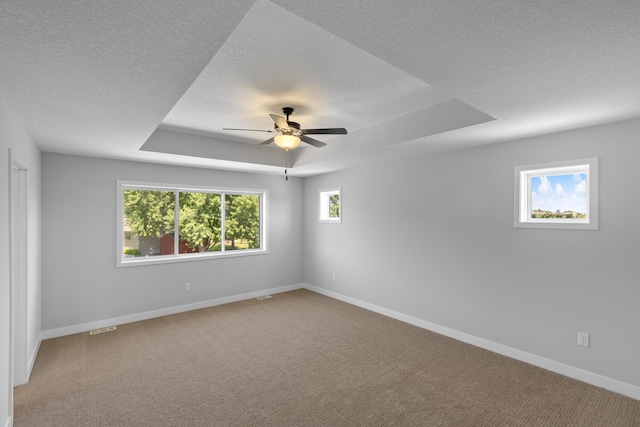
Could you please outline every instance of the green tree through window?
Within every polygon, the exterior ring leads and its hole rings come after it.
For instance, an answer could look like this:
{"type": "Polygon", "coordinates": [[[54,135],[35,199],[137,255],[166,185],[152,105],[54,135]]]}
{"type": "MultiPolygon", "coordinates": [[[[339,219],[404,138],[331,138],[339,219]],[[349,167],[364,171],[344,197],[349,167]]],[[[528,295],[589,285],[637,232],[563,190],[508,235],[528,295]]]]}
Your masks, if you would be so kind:
{"type": "Polygon", "coordinates": [[[340,195],[338,194],[331,194],[329,197],[329,217],[332,218],[339,218],[340,216],[340,195]]]}
{"type": "Polygon", "coordinates": [[[175,199],[174,192],[160,191],[128,190],[124,190],[124,211],[125,223],[133,234],[143,237],[160,236],[174,229],[174,207],[175,199]]]}
{"type": "Polygon", "coordinates": [[[319,218],[320,222],[333,223],[340,223],[342,214],[341,207],[341,188],[333,188],[335,189],[319,190],[319,218]]]}
{"type": "Polygon", "coordinates": [[[239,248],[235,245],[238,241],[247,246],[246,249],[252,249],[259,248],[260,242],[260,217],[259,196],[247,195],[235,195],[227,194],[225,197],[225,220],[225,239],[230,245],[229,249],[234,250],[239,248]]]}
{"type": "Polygon", "coordinates": [[[214,192],[199,192],[195,191],[130,189],[123,189],[123,245],[121,253],[136,257],[174,254],[175,244],[176,194],[179,203],[177,215],[179,235],[178,253],[207,252],[234,250],[261,249],[261,201],[263,196],[259,194],[229,194],[214,192]],[[221,204],[223,196],[225,203],[221,204]],[[224,239],[222,235],[224,229],[224,239]]]}
{"type": "Polygon", "coordinates": [[[220,250],[221,236],[221,222],[220,195],[213,193],[180,192],[179,197],[180,206],[179,215],[179,231],[180,239],[184,241],[189,247],[200,252],[220,250]]]}

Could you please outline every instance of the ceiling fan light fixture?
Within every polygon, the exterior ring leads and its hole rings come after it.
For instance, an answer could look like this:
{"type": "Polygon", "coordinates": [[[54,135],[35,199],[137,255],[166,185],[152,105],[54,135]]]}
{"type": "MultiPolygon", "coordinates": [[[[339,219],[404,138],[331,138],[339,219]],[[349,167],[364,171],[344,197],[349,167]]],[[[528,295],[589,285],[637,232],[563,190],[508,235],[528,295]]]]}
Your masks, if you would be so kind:
{"type": "Polygon", "coordinates": [[[273,114],[269,114],[274,123],[273,130],[246,129],[232,128],[223,128],[223,130],[240,131],[249,131],[266,132],[280,134],[259,143],[261,146],[273,143],[286,151],[297,147],[301,141],[318,148],[328,145],[323,142],[307,136],[311,134],[332,135],[347,134],[347,130],[343,128],[324,128],[302,129],[298,122],[289,121],[290,114],[295,110],[291,107],[285,107],[281,109],[287,118],[273,114]]]}
{"type": "Polygon", "coordinates": [[[300,142],[300,138],[296,136],[292,135],[282,134],[283,135],[278,135],[274,137],[275,144],[286,151],[294,148],[298,146],[300,142]]]}

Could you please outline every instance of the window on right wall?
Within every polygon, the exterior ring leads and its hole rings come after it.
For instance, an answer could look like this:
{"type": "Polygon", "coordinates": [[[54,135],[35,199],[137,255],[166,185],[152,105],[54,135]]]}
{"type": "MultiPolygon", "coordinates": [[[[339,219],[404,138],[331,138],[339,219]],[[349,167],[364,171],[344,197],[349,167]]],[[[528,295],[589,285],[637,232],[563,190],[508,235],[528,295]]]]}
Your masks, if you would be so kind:
{"type": "Polygon", "coordinates": [[[335,189],[320,190],[319,194],[320,196],[319,204],[320,208],[319,215],[319,222],[332,223],[341,223],[341,188],[333,188],[335,189]]]}
{"type": "Polygon", "coordinates": [[[514,226],[526,228],[555,228],[596,230],[598,226],[597,210],[598,178],[598,158],[586,159],[515,167],[515,201],[514,226]]]}

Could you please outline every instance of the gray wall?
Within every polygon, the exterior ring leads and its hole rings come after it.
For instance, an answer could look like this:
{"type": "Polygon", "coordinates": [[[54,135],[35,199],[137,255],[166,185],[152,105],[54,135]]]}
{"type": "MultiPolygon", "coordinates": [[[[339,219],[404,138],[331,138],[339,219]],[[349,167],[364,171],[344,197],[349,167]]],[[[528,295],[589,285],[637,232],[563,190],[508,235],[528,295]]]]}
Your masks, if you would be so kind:
{"type": "Polygon", "coordinates": [[[10,376],[11,367],[10,360],[10,309],[11,305],[10,280],[10,253],[9,234],[10,230],[9,207],[10,196],[9,191],[10,161],[9,152],[11,148],[12,157],[27,169],[27,210],[28,214],[27,225],[27,325],[27,357],[32,357],[39,343],[41,328],[41,256],[40,248],[41,214],[40,191],[40,152],[16,116],[2,98],[0,98],[0,230],[1,239],[0,252],[0,425],[4,425],[12,413],[11,403],[12,387],[10,376]]]}
{"type": "Polygon", "coordinates": [[[43,192],[43,330],[50,330],[216,299],[283,286],[302,283],[302,180],[277,176],[229,172],[44,153],[42,157],[43,192]],[[126,180],[239,188],[265,189],[269,191],[269,254],[261,255],[120,268],[116,268],[116,180],[126,180]],[[191,292],[184,292],[185,282],[191,283],[191,292]]]}
{"type": "MultiPolygon", "coordinates": [[[[30,171],[29,226],[30,346],[36,345],[40,329],[40,246],[42,250],[42,329],[48,330],[303,282],[640,387],[640,371],[636,368],[640,345],[634,338],[640,319],[637,303],[640,299],[638,251],[640,224],[630,220],[638,210],[636,161],[640,156],[640,120],[626,122],[420,158],[400,160],[302,180],[278,177],[49,154],[42,154],[42,190],[40,185],[40,154],[18,120],[0,98],[0,200],[8,200],[8,147],[30,171]],[[270,193],[270,251],[269,255],[123,268],[115,268],[116,179],[269,189],[270,193]],[[600,228],[596,231],[514,229],[513,224],[513,166],[589,157],[600,157],[600,228]],[[339,225],[317,223],[318,189],[343,187],[343,222],[339,225]],[[593,346],[587,349],[576,346],[576,331],[590,332],[593,346]],[[183,291],[185,281],[193,284],[190,294],[183,291]],[[43,216],[40,234],[40,198],[41,190],[43,216]]],[[[9,308],[8,243],[0,247],[0,384],[9,384],[9,308]]],[[[8,418],[11,387],[0,388],[0,425],[8,418]]],[[[0,209],[0,228],[8,231],[8,208],[0,209]]]]}
{"type": "Polygon", "coordinates": [[[483,147],[375,165],[305,179],[305,232],[304,283],[504,345],[640,387],[640,341],[636,339],[640,322],[640,223],[635,219],[640,211],[638,168],[640,119],[483,147]],[[599,157],[599,230],[593,231],[513,228],[514,166],[584,158],[599,157]],[[342,187],[342,224],[318,224],[318,189],[342,187]],[[591,348],[577,346],[577,331],[591,333],[591,348]]]}

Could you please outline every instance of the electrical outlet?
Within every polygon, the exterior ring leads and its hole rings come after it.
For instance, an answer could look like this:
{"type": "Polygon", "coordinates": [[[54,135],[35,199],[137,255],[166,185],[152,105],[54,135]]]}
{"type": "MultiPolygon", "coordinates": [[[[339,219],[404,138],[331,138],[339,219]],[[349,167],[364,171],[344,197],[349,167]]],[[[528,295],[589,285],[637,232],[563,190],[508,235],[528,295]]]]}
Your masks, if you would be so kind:
{"type": "Polygon", "coordinates": [[[336,279],[336,275],[334,272],[332,275],[332,280],[335,281],[336,279]]]}
{"type": "Polygon", "coordinates": [[[191,288],[191,287],[190,283],[185,283],[184,288],[185,292],[189,292],[191,288]]]}
{"type": "Polygon", "coordinates": [[[589,347],[590,345],[590,337],[588,333],[578,332],[578,345],[586,347],[589,347]]]}

